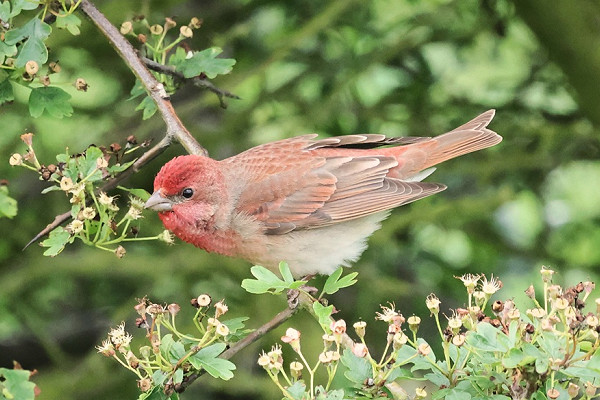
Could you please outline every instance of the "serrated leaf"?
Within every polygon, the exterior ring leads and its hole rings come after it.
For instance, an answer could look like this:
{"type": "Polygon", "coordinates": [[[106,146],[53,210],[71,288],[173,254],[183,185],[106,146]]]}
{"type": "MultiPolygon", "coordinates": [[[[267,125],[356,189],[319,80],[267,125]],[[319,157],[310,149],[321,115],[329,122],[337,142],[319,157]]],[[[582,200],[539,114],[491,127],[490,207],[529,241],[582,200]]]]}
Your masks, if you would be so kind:
{"type": "Polygon", "coordinates": [[[10,82],[9,78],[7,78],[1,82],[0,83],[0,105],[10,101],[14,101],[14,95],[13,88],[10,82]]]}
{"type": "Polygon", "coordinates": [[[239,330],[243,329],[245,326],[244,322],[248,320],[250,318],[248,317],[236,317],[238,318],[234,318],[224,321],[221,322],[229,328],[229,330],[230,334],[234,334],[239,330]]]}
{"type": "Polygon", "coordinates": [[[11,3],[12,7],[11,14],[10,12],[10,17],[13,17],[21,13],[22,10],[32,10],[36,9],[39,5],[39,2],[32,0],[13,0],[5,2],[7,3],[11,3]]]}
{"type": "Polygon", "coordinates": [[[152,380],[155,385],[162,385],[165,381],[167,378],[167,374],[164,372],[160,370],[156,370],[152,375],[152,380]]]}
{"type": "Polygon", "coordinates": [[[357,282],[355,278],[358,274],[357,272],[353,272],[340,279],[343,272],[343,267],[340,267],[330,275],[326,281],[323,289],[324,293],[331,294],[336,293],[339,289],[353,285],[357,282]]]}
{"type": "Polygon", "coordinates": [[[9,45],[13,45],[21,41],[26,40],[20,47],[18,55],[15,61],[15,66],[22,67],[29,61],[35,61],[40,66],[46,62],[48,58],[48,52],[44,42],[50,34],[53,29],[49,25],[39,19],[34,17],[24,25],[18,28],[13,29],[6,32],[4,42],[9,45]]]}
{"type": "Polygon", "coordinates": [[[56,20],[56,27],[63,29],[67,29],[71,34],[75,36],[80,34],[79,26],[81,25],[81,20],[77,15],[73,13],[67,14],[63,11],[61,11],[56,20]]]}
{"type": "Polygon", "coordinates": [[[365,358],[360,358],[355,355],[350,351],[347,350],[343,352],[341,359],[344,366],[346,366],[347,370],[344,374],[351,382],[358,384],[362,386],[363,382],[367,379],[372,377],[372,369],[370,364],[365,358]]]}
{"type": "Polygon", "coordinates": [[[17,201],[9,196],[8,187],[4,185],[0,185],[0,218],[2,217],[13,218],[17,213],[17,201]]]}
{"type": "Polygon", "coordinates": [[[25,400],[35,400],[35,384],[29,381],[29,379],[31,372],[27,370],[17,369],[12,369],[0,368],[0,381],[4,387],[3,393],[3,398],[25,400]]]}
{"type": "Polygon", "coordinates": [[[330,324],[331,326],[331,315],[333,311],[333,305],[325,306],[316,300],[313,304],[313,310],[318,318],[320,324],[324,330],[330,333],[331,331],[330,324]]]}
{"type": "Polygon", "coordinates": [[[294,400],[302,400],[304,396],[306,393],[306,386],[303,381],[299,380],[300,381],[297,381],[292,385],[286,388],[287,392],[291,395],[294,400]]]}
{"type": "Polygon", "coordinates": [[[136,111],[141,110],[143,110],[143,120],[144,120],[148,119],[154,115],[157,110],[157,106],[156,104],[150,96],[146,96],[142,101],[135,109],[136,111]]]}
{"type": "Polygon", "coordinates": [[[59,118],[71,116],[73,112],[73,109],[69,101],[72,96],[60,88],[51,86],[45,87],[34,88],[31,92],[29,98],[29,111],[31,115],[36,118],[41,116],[45,112],[54,117],[59,118]]]}
{"type": "Polygon", "coordinates": [[[228,360],[217,357],[222,353],[226,346],[224,343],[216,343],[202,349],[193,355],[189,357],[189,361],[195,368],[200,369],[202,368],[212,376],[219,379],[228,380],[234,376],[232,371],[236,369],[236,365],[228,360]]]}
{"type": "Polygon", "coordinates": [[[98,181],[102,179],[102,171],[97,168],[97,160],[104,157],[102,150],[95,146],[91,146],[86,149],[84,157],[78,157],[77,159],[79,163],[79,171],[83,178],[87,177],[88,182],[93,182],[98,181]]]}
{"type": "Polygon", "coordinates": [[[278,294],[287,289],[295,289],[305,284],[305,281],[294,281],[290,283],[282,280],[273,272],[261,266],[253,266],[251,269],[251,273],[257,279],[243,279],[241,286],[250,293],[258,294],[269,293],[278,294]]]}
{"type": "MultiPolygon", "coordinates": [[[[10,45],[4,42],[5,41],[0,41],[0,64],[4,63],[6,57],[11,57],[17,54],[17,49],[16,45],[10,45]]],[[[6,4],[8,3],[4,3],[2,4],[6,4]]]]}
{"type": "Polygon", "coordinates": [[[212,79],[219,75],[225,74],[229,73],[236,62],[234,59],[226,59],[216,58],[223,50],[217,47],[212,47],[198,52],[194,52],[192,57],[183,60],[177,63],[176,68],[183,73],[186,78],[192,78],[203,73],[209,78],[212,79]]]}
{"type": "Polygon", "coordinates": [[[130,193],[134,196],[139,198],[145,202],[146,201],[150,198],[151,194],[149,193],[145,190],[144,189],[128,188],[121,186],[117,186],[118,189],[123,190],[130,193]]]}
{"type": "Polygon", "coordinates": [[[41,247],[49,247],[42,255],[53,257],[57,255],[62,252],[66,244],[72,240],[71,234],[63,227],[58,227],[51,231],[48,238],[41,242],[41,247]]]}
{"type": "Polygon", "coordinates": [[[160,350],[164,357],[168,359],[171,363],[175,364],[182,358],[186,355],[186,352],[184,346],[181,342],[174,340],[172,334],[167,334],[161,339],[160,350]]]}
{"type": "Polygon", "coordinates": [[[143,94],[147,94],[145,89],[141,82],[137,79],[136,79],[135,83],[130,92],[130,97],[126,100],[132,100],[142,95],[143,94]]]}
{"type": "Polygon", "coordinates": [[[138,400],[178,400],[179,396],[177,392],[175,392],[170,395],[165,394],[164,389],[160,386],[154,386],[150,391],[144,392],[139,395],[138,400]]]}

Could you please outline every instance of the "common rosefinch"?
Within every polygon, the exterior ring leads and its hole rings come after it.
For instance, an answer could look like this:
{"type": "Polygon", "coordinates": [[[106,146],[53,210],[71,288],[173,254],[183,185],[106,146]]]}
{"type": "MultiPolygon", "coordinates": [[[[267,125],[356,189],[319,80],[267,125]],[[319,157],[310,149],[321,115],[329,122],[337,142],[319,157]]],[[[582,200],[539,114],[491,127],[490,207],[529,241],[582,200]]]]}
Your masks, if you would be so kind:
{"type": "Polygon", "coordinates": [[[272,269],[276,269],[280,261],[286,261],[295,276],[314,274],[330,274],[340,265],[347,266],[358,258],[365,249],[367,239],[389,214],[391,209],[442,191],[446,185],[420,181],[433,172],[432,166],[449,159],[498,144],[503,138],[486,128],[494,115],[492,109],[448,133],[432,138],[387,138],[383,135],[370,134],[333,137],[317,140],[315,134],[286,139],[258,146],[222,161],[195,155],[176,157],[163,166],[154,181],[154,192],[145,206],[157,211],[165,227],[181,239],[207,251],[238,257],[272,269]]]}

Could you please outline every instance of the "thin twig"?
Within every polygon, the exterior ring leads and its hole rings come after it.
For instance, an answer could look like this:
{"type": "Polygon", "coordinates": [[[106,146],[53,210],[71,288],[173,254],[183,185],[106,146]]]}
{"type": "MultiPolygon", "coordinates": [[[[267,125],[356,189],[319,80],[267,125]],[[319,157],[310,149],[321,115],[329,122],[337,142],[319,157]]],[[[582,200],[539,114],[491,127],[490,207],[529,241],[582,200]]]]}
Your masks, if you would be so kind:
{"type": "MultiPolygon", "coordinates": [[[[298,311],[301,307],[296,307],[294,308],[287,308],[277,314],[269,321],[241,340],[237,342],[231,347],[220,355],[219,357],[225,359],[229,359],[243,349],[256,341],[267,333],[281,325],[298,311]]],[[[180,393],[184,391],[196,380],[205,373],[205,369],[192,374],[188,377],[180,384],[175,386],[175,391],[180,393]]]]}
{"type": "Polygon", "coordinates": [[[171,76],[181,81],[191,81],[194,85],[203,89],[206,89],[216,94],[219,99],[221,108],[227,108],[227,105],[224,100],[225,97],[235,99],[240,99],[240,97],[226,90],[218,88],[210,81],[208,79],[201,76],[197,76],[192,78],[186,78],[183,74],[172,67],[161,64],[145,57],[140,58],[150,70],[171,76]]]}
{"type": "Polygon", "coordinates": [[[166,133],[166,137],[171,140],[176,139],[185,149],[190,154],[194,154],[208,156],[207,151],[198,143],[184,126],[175,112],[163,85],[156,80],[140,59],[136,51],[133,47],[124,37],[114,25],[88,0],[81,1],[81,9],[94,23],[97,27],[106,37],[137,77],[156,104],[159,111],[167,127],[166,133]]]}
{"type": "MultiPolygon", "coordinates": [[[[116,187],[121,182],[126,179],[134,173],[138,172],[141,168],[162,153],[171,144],[171,140],[166,135],[160,142],[144,153],[141,157],[137,159],[131,167],[106,182],[99,190],[102,191],[108,191],[116,187]]],[[[27,243],[23,250],[71,218],[71,211],[55,216],[54,220],[49,224],[27,243]]]]}

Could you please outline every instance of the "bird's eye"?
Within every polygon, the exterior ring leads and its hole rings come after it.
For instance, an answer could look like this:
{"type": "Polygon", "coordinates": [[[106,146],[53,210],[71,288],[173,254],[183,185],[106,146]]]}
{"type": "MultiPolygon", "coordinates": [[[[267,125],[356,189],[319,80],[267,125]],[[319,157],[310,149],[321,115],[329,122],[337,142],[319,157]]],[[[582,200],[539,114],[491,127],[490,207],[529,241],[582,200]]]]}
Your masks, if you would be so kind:
{"type": "Polygon", "coordinates": [[[184,198],[191,198],[193,194],[193,190],[190,188],[185,188],[181,193],[184,198]]]}

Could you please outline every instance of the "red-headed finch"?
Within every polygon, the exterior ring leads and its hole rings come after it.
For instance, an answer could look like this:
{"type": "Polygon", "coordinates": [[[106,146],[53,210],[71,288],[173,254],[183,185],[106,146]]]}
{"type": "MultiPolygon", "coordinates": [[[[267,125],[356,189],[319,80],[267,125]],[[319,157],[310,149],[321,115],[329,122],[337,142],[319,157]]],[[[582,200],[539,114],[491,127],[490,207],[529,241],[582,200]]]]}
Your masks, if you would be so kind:
{"type": "Polygon", "coordinates": [[[154,192],[145,206],[157,211],[165,227],[181,239],[207,251],[238,257],[275,270],[280,261],[286,261],[295,276],[314,274],[330,274],[340,265],[348,265],[357,259],[366,247],[367,240],[394,208],[442,191],[446,185],[420,181],[433,172],[433,166],[446,160],[495,145],[503,139],[487,127],[495,112],[490,110],[452,131],[433,138],[389,138],[376,134],[354,135],[317,139],[315,134],[286,139],[258,146],[221,161],[194,155],[176,157],[163,166],[154,181],[154,192]]]}

